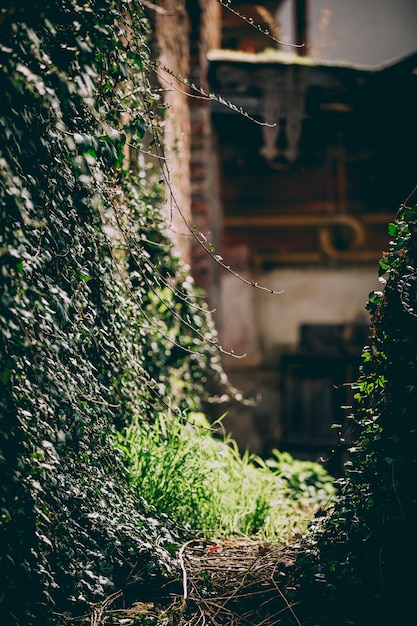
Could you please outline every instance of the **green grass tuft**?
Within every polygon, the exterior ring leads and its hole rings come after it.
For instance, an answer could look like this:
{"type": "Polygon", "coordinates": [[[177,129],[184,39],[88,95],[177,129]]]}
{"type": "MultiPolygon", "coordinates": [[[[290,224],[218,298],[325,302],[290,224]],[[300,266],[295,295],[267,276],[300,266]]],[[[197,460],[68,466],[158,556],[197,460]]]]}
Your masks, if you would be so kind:
{"type": "MultiPolygon", "coordinates": [[[[242,456],[235,441],[229,435],[214,436],[210,430],[194,423],[185,424],[170,416],[160,415],[153,425],[134,421],[119,438],[119,445],[126,455],[131,480],[139,495],[155,508],[159,514],[166,515],[187,530],[207,536],[236,537],[255,537],[267,540],[285,541],[306,531],[308,523],[318,508],[327,505],[334,493],[333,480],[322,466],[315,462],[295,460],[287,453],[273,451],[273,457],[266,461],[246,451],[242,456]]],[[[215,424],[221,431],[221,421],[215,424]]]]}

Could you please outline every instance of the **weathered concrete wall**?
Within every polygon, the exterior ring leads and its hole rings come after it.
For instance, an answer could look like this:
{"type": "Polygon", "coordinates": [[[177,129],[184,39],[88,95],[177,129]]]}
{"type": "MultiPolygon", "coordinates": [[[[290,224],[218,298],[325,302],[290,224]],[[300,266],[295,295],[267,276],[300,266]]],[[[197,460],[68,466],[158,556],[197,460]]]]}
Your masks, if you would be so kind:
{"type": "Polygon", "coordinates": [[[247,354],[243,359],[225,358],[224,363],[232,383],[242,391],[245,397],[256,401],[253,406],[243,406],[232,402],[218,408],[219,414],[227,410],[224,424],[237,440],[242,449],[248,448],[255,453],[262,454],[279,445],[283,437],[282,408],[282,381],[281,360],[284,355],[296,353],[300,342],[300,329],[302,324],[341,324],[352,325],[369,323],[369,315],[366,309],[369,293],[383,288],[379,281],[377,267],[369,266],[333,269],[304,267],[275,270],[256,276],[251,276],[250,269],[245,263],[244,250],[237,251],[234,258],[235,266],[242,274],[269,288],[284,291],[279,295],[272,295],[248,286],[229,274],[223,275],[221,283],[222,305],[221,343],[225,349],[232,350],[237,354],[247,354]]]}
{"type": "Polygon", "coordinates": [[[291,350],[295,348],[299,340],[299,329],[301,324],[310,323],[333,324],[355,322],[369,319],[365,308],[370,290],[381,288],[378,278],[376,267],[367,267],[339,269],[316,269],[307,267],[302,269],[283,269],[263,274],[256,278],[259,284],[275,290],[283,290],[283,294],[275,295],[254,289],[240,282],[233,275],[223,275],[222,280],[222,306],[223,316],[221,328],[222,345],[228,350],[233,349],[236,354],[246,353],[248,358],[241,360],[227,359],[228,368],[234,369],[247,368],[248,363],[273,362],[275,353],[284,349],[291,350]]]}
{"type": "Polygon", "coordinates": [[[299,340],[299,329],[301,324],[308,323],[332,324],[357,322],[362,319],[369,320],[365,308],[370,290],[382,288],[378,278],[377,265],[369,267],[316,269],[310,268],[277,270],[261,276],[261,280],[274,289],[282,289],[283,293],[278,296],[267,297],[261,292],[255,293],[254,313],[256,316],[260,342],[267,360],[273,357],[276,346],[287,346],[292,349],[299,340]]]}

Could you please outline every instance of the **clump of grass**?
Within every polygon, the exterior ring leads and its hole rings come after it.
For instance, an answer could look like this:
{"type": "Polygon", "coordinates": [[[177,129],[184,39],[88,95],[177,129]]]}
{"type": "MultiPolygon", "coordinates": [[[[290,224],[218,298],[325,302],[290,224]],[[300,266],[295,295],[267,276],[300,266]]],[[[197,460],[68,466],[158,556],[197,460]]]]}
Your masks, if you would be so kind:
{"type": "MultiPolygon", "coordinates": [[[[248,536],[271,540],[287,540],[305,531],[308,523],[316,510],[326,504],[334,493],[333,480],[322,466],[314,462],[295,460],[287,453],[274,452],[272,458],[265,462],[255,455],[247,452],[241,455],[235,441],[223,432],[220,438],[213,435],[207,422],[203,428],[195,423],[184,423],[165,415],[160,415],[152,425],[137,421],[133,422],[119,439],[119,445],[126,455],[131,480],[138,493],[161,514],[167,516],[186,529],[209,536],[248,536]]],[[[215,425],[221,428],[221,421],[215,425]]]]}

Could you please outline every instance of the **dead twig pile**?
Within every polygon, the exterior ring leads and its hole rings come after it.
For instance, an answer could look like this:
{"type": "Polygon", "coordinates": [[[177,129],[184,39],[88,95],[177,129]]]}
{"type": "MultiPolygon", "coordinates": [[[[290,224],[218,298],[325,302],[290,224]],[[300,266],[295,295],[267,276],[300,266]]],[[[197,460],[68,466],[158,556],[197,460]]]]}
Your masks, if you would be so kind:
{"type": "Polygon", "coordinates": [[[91,615],[68,621],[71,626],[82,623],[91,626],[117,625],[130,626],[148,625],[165,626],[303,626],[302,618],[297,613],[302,608],[299,604],[298,587],[293,583],[294,563],[294,550],[283,545],[245,540],[223,541],[217,544],[206,540],[192,540],[184,544],[179,551],[178,558],[181,574],[181,582],[174,594],[171,588],[166,589],[166,596],[161,589],[150,602],[138,602],[128,608],[114,608],[110,606],[123,595],[119,591],[94,608],[91,615]]]}
{"type": "Polygon", "coordinates": [[[301,626],[297,613],[297,607],[290,598],[296,590],[291,584],[288,575],[293,564],[291,550],[281,545],[236,540],[217,544],[200,541],[187,542],[180,551],[179,557],[183,575],[183,609],[181,618],[179,623],[183,626],[270,626],[280,624],[301,626]]]}

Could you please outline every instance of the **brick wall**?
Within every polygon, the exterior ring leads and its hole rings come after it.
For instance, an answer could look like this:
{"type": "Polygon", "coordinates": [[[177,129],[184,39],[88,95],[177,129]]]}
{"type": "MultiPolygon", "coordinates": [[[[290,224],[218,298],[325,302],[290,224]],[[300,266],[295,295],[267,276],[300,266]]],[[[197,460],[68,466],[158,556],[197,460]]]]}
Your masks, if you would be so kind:
{"type": "MultiPolygon", "coordinates": [[[[197,285],[204,288],[213,301],[218,283],[217,276],[218,268],[211,258],[191,236],[190,227],[194,227],[206,237],[215,248],[219,245],[221,223],[217,187],[217,159],[212,132],[209,100],[186,96],[187,88],[160,68],[158,76],[167,108],[165,126],[165,137],[170,183],[167,195],[167,212],[171,221],[172,238],[181,257],[189,264],[197,285]]],[[[164,0],[154,14],[155,28],[155,48],[162,67],[166,66],[176,75],[194,83],[206,91],[208,90],[207,76],[208,70],[207,51],[220,45],[221,26],[220,22],[222,7],[216,0],[164,0]]],[[[191,91],[191,96],[199,95],[191,91]]]]}
{"type": "MultiPolygon", "coordinates": [[[[203,233],[216,250],[220,244],[221,230],[221,213],[219,203],[217,172],[217,155],[210,114],[210,101],[192,98],[190,102],[191,144],[191,180],[192,220],[198,231],[203,233]]],[[[222,6],[215,0],[201,0],[200,3],[188,3],[194,7],[190,12],[193,27],[190,38],[190,53],[192,81],[208,92],[207,76],[208,72],[207,51],[220,45],[221,26],[220,22],[222,6]]],[[[218,292],[218,266],[202,247],[194,240],[191,253],[193,275],[197,285],[205,289],[208,295],[211,305],[217,306],[219,301],[218,292]]]]}
{"type": "Polygon", "coordinates": [[[154,13],[156,48],[161,67],[158,70],[158,78],[162,91],[162,96],[167,108],[165,116],[165,142],[167,163],[164,169],[167,180],[166,212],[170,223],[171,236],[179,254],[185,262],[190,263],[190,233],[186,224],[191,224],[190,142],[189,97],[183,92],[187,90],[183,84],[161,68],[165,66],[180,78],[188,78],[190,73],[189,39],[191,26],[184,0],[165,0],[159,3],[159,10],[154,13]]]}

